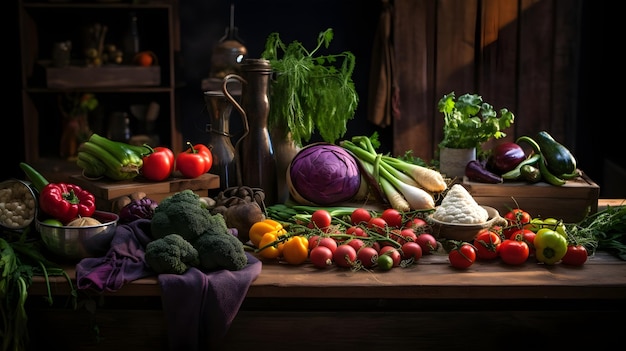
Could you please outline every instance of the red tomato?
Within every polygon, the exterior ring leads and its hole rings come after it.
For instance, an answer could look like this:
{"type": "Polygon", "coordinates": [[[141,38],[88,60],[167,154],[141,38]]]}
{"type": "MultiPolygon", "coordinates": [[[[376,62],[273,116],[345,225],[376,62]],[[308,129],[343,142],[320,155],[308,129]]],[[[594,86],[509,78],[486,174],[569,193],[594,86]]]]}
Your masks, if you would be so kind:
{"type": "Polygon", "coordinates": [[[517,238],[521,237],[522,240],[527,243],[527,244],[529,248],[529,256],[535,255],[534,239],[536,235],[536,233],[529,229],[525,228],[523,229],[519,229],[514,232],[511,236],[511,238],[517,238]]]}
{"type": "Polygon", "coordinates": [[[588,253],[586,249],[583,245],[577,244],[575,245],[569,244],[565,255],[561,261],[563,264],[577,266],[582,266],[586,262],[588,257],[588,253]]]}
{"type": "Polygon", "coordinates": [[[367,237],[369,236],[365,231],[364,229],[358,226],[351,226],[346,229],[346,234],[352,235],[360,237],[367,237]]]}
{"type": "Polygon", "coordinates": [[[206,162],[205,171],[204,173],[208,172],[211,168],[213,163],[213,156],[211,151],[206,145],[202,144],[195,144],[197,145],[193,145],[193,149],[197,152],[204,155],[205,157],[206,162]]]}
{"type": "Polygon", "coordinates": [[[504,219],[506,219],[508,223],[506,228],[503,229],[503,234],[505,239],[509,239],[513,232],[519,229],[522,229],[526,224],[530,223],[532,218],[529,213],[521,209],[517,208],[511,210],[505,214],[504,219]]]}
{"type": "Polygon", "coordinates": [[[521,240],[511,239],[505,239],[500,246],[500,256],[503,262],[507,264],[514,265],[520,265],[527,261],[529,254],[529,248],[525,241],[521,240]]]}
{"type": "Polygon", "coordinates": [[[391,208],[389,208],[384,210],[381,216],[390,227],[395,228],[401,228],[403,225],[403,220],[402,215],[398,210],[391,208]]]}
{"type": "Polygon", "coordinates": [[[424,255],[429,254],[437,249],[438,243],[436,239],[431,234],[427,233],[422,233],[417,236],[416,241],[421,247],[424,255]]]}
{"type": "Polygon", "coordinates": [[[405,243],[404,243],[401,248],[402,258],[405,259],[414,259],[414,261],[418,261],[422,256],[422,249],[420,245],[415,242],[409,241],[405,243]]]}
{"type": "Polygon", "coordinates": [[[309,240],[309,249],[311,250],[315,247],[319,246],[323,246],[327,247],[334,253],[338,245],[336,241],[333,238],[327,237],[312,236],[309,240]]]}
{"type": "Polygon", "coordinates": [[[400,265],[401,259],[401,254],[399,250],[394,247],[390,246],[385,246],[380,249],[379,256],[382,255],[387,255],[391,257],[393,261],[393,267],[396,267],[400,265]]]}
{"type": "Polygon", "coordinates": [[[386,230],[388,226],[387,222],[381,217],[373,217],[368,221],[367,226],[368,228],[373,229],[379,233],[380,234],[385,234],[386,230]]]}
{"type": "Polygon", "coordinates": [[[486,229],[478,233],[473,242],[476,249],[477,259],[490,260],[494,259],[498,257],[501,243],[501,239],[499,235],[491,230],[486,229]]]}
{"type": "Polygon", "coordinates": [[[418,232],[424,232],[425,229],[428,228],[428,223],[424,220],[420,218],[413,218],[405,223],[405,228],[411,228],[417,231],[418,232]]]}
{"type": "Polygon", "coordinates": [[[406,228],[401,230],[400,235],[402,238],[404,242],[415,242],[417,238],[417,235],[413,229],[406,228]]]}
{"type": "Polygon", "coordinates": [[[333,253],[328,247],[324,246],[317,246],[312,249],[309,254],[309,259],[314,266],[320,268],[325,268],[333,264],[333,253]]]}
{"type": "Polygon", "coordinates": [[[156,147],[154,148],[150,148],[151,152],[143,157],[143,164],[141,168],[141,172],[142,176],[149,180],[156,181],[162,181],[168,178],[174,170],[175,164],[175,156],[171,149],[164,147],[156,147]]]}
{"type": "Polygon", "coordinates": [[[351,246],[347,244],[342,244],[338,246],[333,255],[333,259],[337,266],[342,267],[351,267],[354,265],[357,258],[357,253],[355,249],[351,246]]]}
{"type": "Polygon", "coordinates": [[[462,243],[459,247],[455,248],[450,251],[448,256],[450,264],[454,267],[460,269],[465,269],[471,266],[475,262],[476,258],[476,250],[471,244],[467,243],[462,243]]]}
{"type": "Polygon", "coordinates": [[[350,239],[345,243],[353,247],[357,252],[362,248],[365,246],[365,242],[363,240],[356,238],[352,239],[350,239]]]}
{"type": "Polygon", "coordinates": [[[369,221],[372,217],[370,212],[364,208],[357,208],[352,212],[351,217],[351,222],[353,225],[357,225],[363,223],[368,223],[369,221]]]}
{"type": "Polygon", "coordinates": [[[201,154],[195,152],[185,151],[178,154],[176,158],[175,165],[176,169],[181,172],[182,175],[187,178],[196,178],[205,173],[206,165],[206,158],[201,154]]]}
{"type": "Polygon", "coordinates": [[[357,253],[357,257],[363,267],[367,268],[371,268],[372,267],[376,264],[378,257],[378,251],[372,247],[365,246],[360,249],[357,253]]]}
{"type": "Polygon", "coordinates": [[[315,227],[322,229],[327,229],[331,224],[332,218],[330,214],[327,210],[322,209],[318,209],[312,213],[311,220],[315,227]]]}

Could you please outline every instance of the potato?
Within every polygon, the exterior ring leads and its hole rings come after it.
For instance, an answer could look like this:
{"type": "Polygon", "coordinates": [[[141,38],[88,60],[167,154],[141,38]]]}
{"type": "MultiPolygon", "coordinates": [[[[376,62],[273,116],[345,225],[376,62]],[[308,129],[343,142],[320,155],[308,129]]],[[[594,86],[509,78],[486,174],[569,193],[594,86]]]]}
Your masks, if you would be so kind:
{"type": "Polygon", "coordinates": [[[249,240],[249,235],[250,227],[256,222],[264,220],[265,216],[259,205],[255,202],[245,202],[233,206],[227,207],[225,212],[223,213],[226,223],[229,228],[236,228],[238,232],[238,236],[239,240],[245,243],[249,240]]]}
{"type": "Polygon", "coordinates": [[[102,223],[96,219],[91,217],[81,217],[74,220],[67,224],[67,226],[81,227],[86,226],[92,226],[101,225],[102,223]]]}

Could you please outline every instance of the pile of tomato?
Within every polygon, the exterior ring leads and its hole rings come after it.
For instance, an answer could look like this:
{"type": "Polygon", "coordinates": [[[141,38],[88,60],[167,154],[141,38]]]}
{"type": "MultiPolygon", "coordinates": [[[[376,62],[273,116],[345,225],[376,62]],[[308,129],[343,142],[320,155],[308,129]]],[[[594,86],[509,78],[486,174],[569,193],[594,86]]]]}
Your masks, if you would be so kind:
{"type": "Polygon", "coordinates": [[[387,270],[397,267],[406,267],[416,263],[424,256],[445,247],[450,265],[455,268],[466,269],[478,261],[498,260],[509,265],[521,265],[533,258],[537,262],[548,265],[559,263],[577,266],[583,265],[587,261],[588,253],[584,246],[572,241],[568,236],[563,222],[553,218],[532,218],[528,212],[518,208],[505,213],[506,226],[495,226],[481,231],[472,242],[442,240],[444,245],[433,236],[430,225],[425,221],[424,212],[403,213],[391,208],[380,212],[359,208],[341,218],[333,217],[329,211],[321,208],[297,223],[284,223],[269,218],[254,224],[250,230],[250,239],[258,255],[265,259],[275,259],[289,264],[298,265],[307,262],[318,268],[335,266],[353,269],[372,269],[387,270]]]}
{"type": "Polygon", "coordinates": [[[472,243],[466,242],[456,243],[449,252],[449,259],[452,266],[461,269],[468,268],[477,260],[494,260],[499,258],[503,263],[511,265],[520,265],[526,262],[532,257],[538,262],[549,265],[560,263],[577,266],[581,266],[587,261],[588,253],[585,247],[568,237],[564,223],[554,218],[532,218],[530,214],[522,209],[517,208],[509,211],[504,217],[508,224],[504,227],[497,226],[481,231],[475,238],[472,243]]]}
{"type": "Polygon", "coordinates": [[[415,263],[424,255],[436,250],[438,244],[435,238],[430,232],[430,227],[418,212],[412,213],[402,213],[394,209],[388,209],[380,213],[357,207],[350,215],[343,218],[335,218],[326,209],[320,209],[313,212],[308,221],[289,225],[288,230],[280,223],[270,218],[254,224],[250,230],[250,239],[260,257],[268,259],[277,259],[292,264],[301,264],[308,261],[317,268],[334,266],[356,269],[375,269],[388,270],[395,267],[405,267],[415,263]]]}

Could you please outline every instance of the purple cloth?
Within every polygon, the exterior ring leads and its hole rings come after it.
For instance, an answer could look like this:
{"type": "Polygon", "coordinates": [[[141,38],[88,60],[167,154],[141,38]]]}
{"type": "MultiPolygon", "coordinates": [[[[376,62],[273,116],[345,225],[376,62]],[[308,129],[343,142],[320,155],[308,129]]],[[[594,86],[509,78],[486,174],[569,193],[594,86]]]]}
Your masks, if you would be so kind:
{"type": "Polygon", "coordinates": [[[260,274],[262,266],[261,261],[247,252],[248,262],[247,266],[237,271],[221,270],[205,273],[198,269],[192,267],[182,275],[168,274],[160,274],[158,278],[162,289],[162,300],[168,326],[169,349],[190,351],[215,349],[216,343],[224,337],[237,314],[251,284],[260,274]]]}
{"type": "MultiPolygon", "coordinates": [[[[227,332],[241,305],[251,284],[261,274],[262,262],[247,252],[248,262],[247,266],[238,271],[219,270],[206,273],[193,267],[183,274],[159,274],[158,279],[162,292],[163,309],[167,320],[169,345],[171,350],[180,350],[191,351],[212,349],[227,332]]],[[[119,290],[123,285],[138,279],[157,274],[146,264],[144,257],[145,247],[151,240],[149,219],[139,219],[127,224],[118,225],[107,254],[103,257],[82,259],[76,266],[77,289],[89,289],[112,292],[119,290]]]]}
{"type": "Polygon", "coordinates": [[[118,225],[111,242],[111,247],[105,256],[92,258],[83,258],[76,266],[76,277],[78,289],[92,289],[101,292],[105,291],[112,292],[119,290],[126,283],[155,274],[144,261],[145,246],[152,240],[150,236],[150,219],[140,219],[127,224],[118,225]]]}

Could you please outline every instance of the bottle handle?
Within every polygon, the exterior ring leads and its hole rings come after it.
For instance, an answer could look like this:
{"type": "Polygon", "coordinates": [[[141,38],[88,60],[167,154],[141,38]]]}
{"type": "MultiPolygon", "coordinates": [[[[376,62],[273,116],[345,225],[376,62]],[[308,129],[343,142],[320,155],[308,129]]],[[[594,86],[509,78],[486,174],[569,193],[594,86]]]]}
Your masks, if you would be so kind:
{"type": "Polygon", "coordinates": [[[246,112],[242,107],[235,99],[231,94],[228,89],[228,83],[235,81],[239,81],[242,85],[247,84],[246,80],[240,76],[236,74],[227,74],[223,79],[222,86],[222,90],[226,99],[235,107],[241,116],[243,128],[243,132],[240,138],[236,141],[235,146],[235,157],[237,168],[237,181],[239,185],[243,185],[242,182],[243,180],[241,170],[242,167],[240,157],[240,145],[242,140],[248,135],[249,131],[249,126],[246,112]]]}

